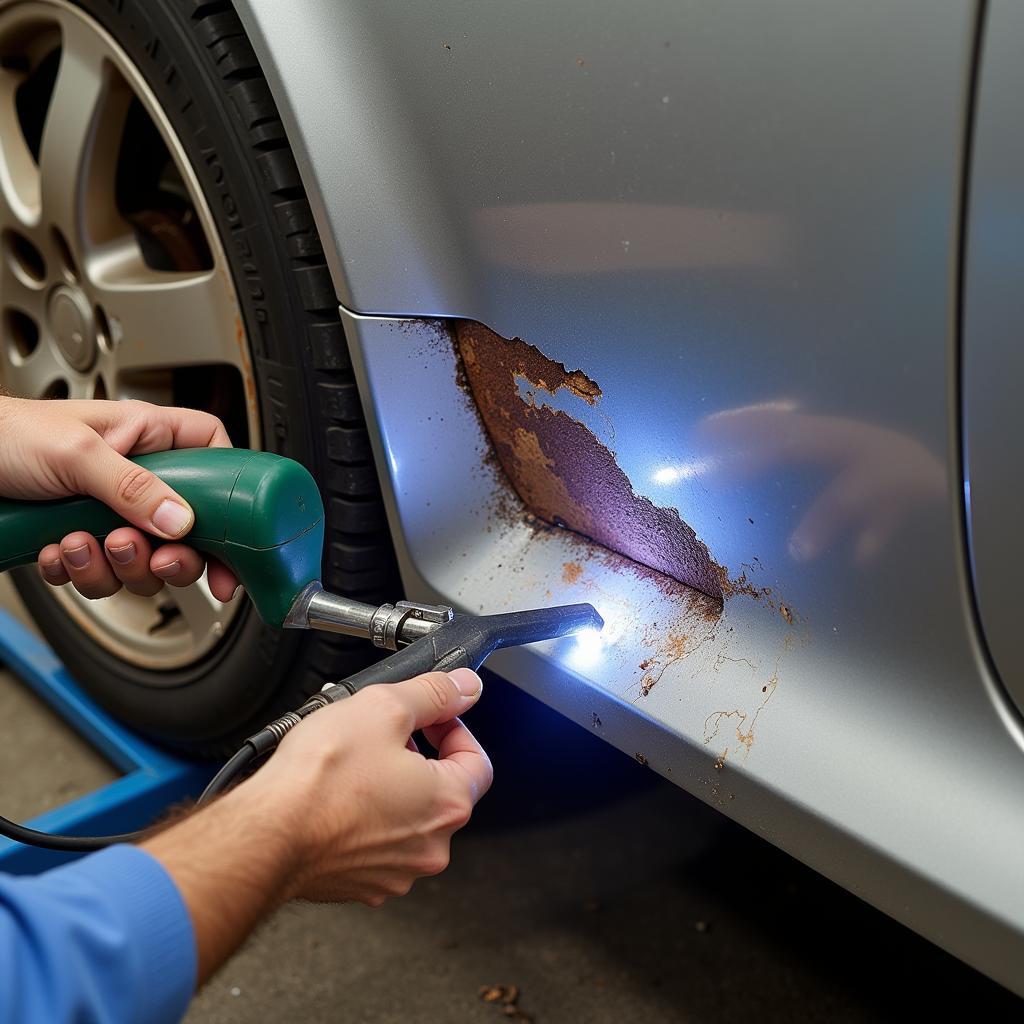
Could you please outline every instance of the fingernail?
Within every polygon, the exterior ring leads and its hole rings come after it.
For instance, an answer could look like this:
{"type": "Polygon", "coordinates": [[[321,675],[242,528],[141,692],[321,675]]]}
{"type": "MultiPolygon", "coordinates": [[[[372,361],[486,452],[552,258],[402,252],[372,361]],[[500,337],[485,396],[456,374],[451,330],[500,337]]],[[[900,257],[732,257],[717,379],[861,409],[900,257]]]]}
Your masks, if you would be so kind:
{"type": "Polygon", "coordinates": [[[179,573],[181,569],[181,565],[180,561],[176,560],[166,565],[152,568],[153,573],[157,576],[164,579],[168,579],[173,577],[179,573]]]}
{"type": "Polygon", "coordinates": [[[58,581],[63,579],[63,567],[61,562],[58,558],[57,560],[42,564],[42,571],[46,577],[54,581],[58,581]]]}
{"type": "Polygon", "coordinates": [[[482,691],[482,681],[478,674],[469,668],[459,668],[450,672],[449,676],[463,697],[475,697],[482,691]]]}
{"type": "Polygon", "coordinates": [[[116,562],[123,565],[127,564],[134,560],[136,556],[136,545],[132,542],[116,548],[108,547],[107,551],[110,557],[116,562]]]}
{"type": "Polygon", "coordinates": [[[63,558],[75,569],[84,569],[89,565],[90,559],[90,554],[88,545],[82,545],[72,549],[62,549],[63,558]]]}
{"type": "Polygon", "coordinates": [[[160,504],[152,516],[152,522],[158,531],[172,537],[178,537],[185,533],[192,523],[192,516],[189,510],[177,502],[167,499],[160,504]]]}

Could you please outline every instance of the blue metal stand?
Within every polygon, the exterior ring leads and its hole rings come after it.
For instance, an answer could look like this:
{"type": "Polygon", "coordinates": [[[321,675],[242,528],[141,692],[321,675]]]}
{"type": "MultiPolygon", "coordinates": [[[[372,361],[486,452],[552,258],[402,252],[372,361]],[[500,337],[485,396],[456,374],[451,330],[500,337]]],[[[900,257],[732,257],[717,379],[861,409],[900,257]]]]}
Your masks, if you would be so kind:
{"type": "MultiPolygon", "coordinates": [[[[50,648],[9,614],[0,609],[0,660],[125,775],[96,791],[46,813],[28,823],[33,829],[76,835],[125,833],[146,826],[171,804],[199,794],[214,772],[214,766],[182,760],[158,749],[113,720],[81,690],[50,648]]],[[[37,873],[75,858],[78,854],[28,847],[0,836],[0,872],[23,874],[37,873]]]]}

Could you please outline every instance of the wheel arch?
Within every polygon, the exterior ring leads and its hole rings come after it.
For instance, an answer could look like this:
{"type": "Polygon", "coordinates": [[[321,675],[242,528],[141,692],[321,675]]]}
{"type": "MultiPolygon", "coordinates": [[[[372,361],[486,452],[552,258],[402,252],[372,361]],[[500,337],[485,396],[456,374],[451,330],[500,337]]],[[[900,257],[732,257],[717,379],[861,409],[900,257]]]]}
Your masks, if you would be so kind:
{"type": "Polygon", "coordinates": [[[469,270],[461,264],[455,229],[445,217],[442,190],[426,160],[418,159],[417,128],[389,72],[390,63],[363,7],[320,1],[285,6],[270,0],[238,0],[236,7],[269,84],[290,141],[321,238],[339,302],[352,311],[367,314],[427,316],[463,315],[471,307],[469,270]]]}

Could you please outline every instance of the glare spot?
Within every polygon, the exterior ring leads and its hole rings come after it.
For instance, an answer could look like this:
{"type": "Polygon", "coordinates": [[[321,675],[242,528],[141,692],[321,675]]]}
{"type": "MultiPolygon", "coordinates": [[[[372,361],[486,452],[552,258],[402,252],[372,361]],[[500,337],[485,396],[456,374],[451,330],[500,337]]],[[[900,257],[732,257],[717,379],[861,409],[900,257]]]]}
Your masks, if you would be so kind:
{"type": "Polygon", "coordinates": [[[653,483],[662,486],[668,486],[684,481],[693,480],[706,474],[714,468],[714,460],[701,458],[682,463],[660,467],[654,471],[651,478],[653,483]]]}
{"type": "Polygon", "coordinates": [[[584,669],[592,667],[600,661],[603,655],[605,643],[600,631],[594,628],[588,628],[576,634],[574,638],[574,645],[569,657],[570,664],[575,668],[584,669]]]}

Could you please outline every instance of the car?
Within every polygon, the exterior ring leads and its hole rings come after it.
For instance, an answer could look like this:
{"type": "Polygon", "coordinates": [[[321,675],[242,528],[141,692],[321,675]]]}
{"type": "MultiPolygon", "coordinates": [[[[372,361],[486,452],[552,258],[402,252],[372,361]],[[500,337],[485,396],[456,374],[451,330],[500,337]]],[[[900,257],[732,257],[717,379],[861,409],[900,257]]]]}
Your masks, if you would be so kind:
{"type": "MultiPolygon", "coordinates": [[[[21,395],[166,401],[209,409],[224,418],[234,442],[298,458],[317,476],[328,512],[324,586],[359,600],[440,600],[473,612],[590,600],[607,621],[603,631],[500,653],[489,664],[515,684],[1022,995],[1024,804],[1018,524],[1023,237],[1022,8],[1005,0],[754,4],[644,0],[636,5],[401,3],[249,0],[20,0],[0,4],[3,379],[21,395]]],[[[269,630],[240,597],[223,606],[203,587],[88,603],[23,571],[17,587],[39,626],[85,687],[121,719],[170,744],[212,754],[371,656],[357,640],[269,630]]],[[[736,886],[771,885],[755,863],[736,886]]]]}

